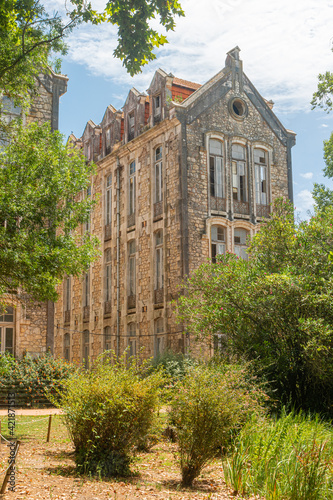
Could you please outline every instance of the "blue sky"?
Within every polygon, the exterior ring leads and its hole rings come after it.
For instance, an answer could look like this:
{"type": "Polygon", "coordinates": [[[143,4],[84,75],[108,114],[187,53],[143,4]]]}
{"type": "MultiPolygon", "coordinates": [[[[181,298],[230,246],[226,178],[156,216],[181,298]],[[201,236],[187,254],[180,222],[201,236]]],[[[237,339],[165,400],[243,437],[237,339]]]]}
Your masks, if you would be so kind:
{"type": "MultiPolygon", "coordinates": [[[[332,187],[332,183],[322,177],[323,159],[323,140],[328,139],[333,128],[333,112],[330,116],[320,110],[311,111],[310,101],[315,90],[318,74],[332,69],[333,63],[332,43],[333,31],[333,1],[323,1],[319,4],[310,0],[233,0],[181,0],[186,17],[178,20],[175,32],[168,35],[169,43],[158,51],[156,60],[139,75],[133,78],[128,75],[119,61],[113,58],[112,53],[116,45],[116,30],[111,26],[81,26],[69,38],[69,53],[63,61],[62,72],[69,76],[68,91],[61,99],[60,110],[60,130],[67,136],[72,130],[77,137],[81,135],[88,120],[100,123],[107,105],[112,104],[119,109],[123,105],[129,90],[133,86],[142,92],[147,89],[158,66],[180,78],[203,83],[224,67],[226,52],[238,44],[240,48],[245,72],[262,96],[275,102],[274,111],[285,127],[297,132],[296,145],[293,150],[294,203],[301,218],[307,217],[307,211],[312,209],[311,191],[314,182],[324,182],[332,187]]],[[[47,0],[46,4],[50,10],[61,10],[64,0],[47,0]]],[[[93,7],[103,9],[103,0],[93,0],[93,7]]]]}

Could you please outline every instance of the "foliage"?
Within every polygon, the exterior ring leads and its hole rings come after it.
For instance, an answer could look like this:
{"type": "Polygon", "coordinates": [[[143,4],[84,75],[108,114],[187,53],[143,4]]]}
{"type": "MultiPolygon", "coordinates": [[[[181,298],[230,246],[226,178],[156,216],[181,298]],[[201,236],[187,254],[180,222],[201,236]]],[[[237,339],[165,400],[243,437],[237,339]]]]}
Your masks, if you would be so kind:
{"type": "Polygon", "coordinates": [[[333,262],[330,256],[333,240],[333,229],[332,225],[333,207],[318,213],[309,221],[305,221],[296,226],[293,217],[293,208],[289,203],[278,200],[275,205],[272,217],[263,224],[259,232],[253,239],[249,249],[250,258],[247,262],[231,254],[224,255],[216,264],[206,262],[190,278],[186,286],[186,294],[179,300],[179,315],[181,320],[187,322],[187,328],[199,338],[212,338],[219,335],[225,351],[252,360],[260,374],[269,381],[272,391],[281,404],[319,411],[332,415],[333,387],[333,287],[333,262]]]}
{"type": "Polygon", "coordinates": [[[282,500],[287,498],[291,500],[325,500],[332,497],[333,490],[332,455],[333,436],[331,427],[321,422],[318,417],[312,418],[303,414],[292,413],[288,415],[284,412],[278,420],[268,419],[254,420],[245,426],[236,442],[234,451],[231,457],[224,461],[224,476],[227,483],[237,492],[241,494],[254,494],[267,499],[282,500]]]}
{"type": "Polygon", "coordinates": [[[55,360],[50,354],[33,359],[31,356],[27,355],[21,359],[16,359],[7,353],[0,356],[0,391],[2,398],[6,399],[8,391],[16,394],[15,398],[17,406],[35,406],[49,404],[48,398],[62,389],[64,381],[75,371],[75,367],[67,363],[60,359],[55,360]]]}
{"type": "Polygon", "coordinates": [[[38,300],[57,300],[56,287],[61,281],[65,273],[75,276],[82,274],[96,256],[98,240],[86,232],[83,236],[76,229],[87,220],[94,203],[88,196],[80,200],[83,191],[89,184],[91,175],[94,171],[94,164],[86,164],[85,159],[79,152],[62,144],[62,136],[57,132],[51,132],[48,123],[40,127],[32,123],[26,127],[19,127],[11,142],[0,153],[0,183],[2,187],[0,195],[0,279],[0,295],[9,288],[14,289],[21,287],[38,300]]]}
{"type": "Polygon", "coordinates": [[[127,359],[126,354],[117,362],[115,355],[112,360],[99,357],[90,372],[82,371],[76,372],[66,383],[64,392],[60,393],[55,403],[64,410],[65,420],[75,447],[76,461],[78,471],[86,473],[98,473],[104,476],[128,475],[130,471],[130,464],[136,446],[140,445],[149,432],[154,423],[159,403],[159,394],[162,381],[161,374],[157,372],[149,376],[143,376],[145,371],[145,365],[139,367],[136,358],[127,359]]]}
{"type": "Polygon", "coordinates": [[[67,48],[64,39],[74,28],[83,22],[90,22],[96,24],[107,22],[117,26],[118,30],[118,44],[113,54],[122,60],[125,67],[132,76],[141,71],[142,66],[156,57],[152,51],[167,42],[167,38],[150,27],[149,22],[159,16],[161,25],[167,30],[173,30],[175,26],[175,15],[184,16],[178,0],[171,0],[167,2],[160,0],[134,0],[130,3],[117,0],[108,1],[103,12],[99,13],[93,10],[90,3],[83,0],[70,0],[69,5],[72,9],[67,11],[66,21],[57,13],[49,14],[42,3],[38,0],[0,0],[0,90],[18,101],[27,103],[29,91],[35,91],[35,80],[41,72],[47,71],[51,53],[66,54],[67,48]]]}
{"type": "Polygon", "coordinates": [[[263,392],[250,383],[245,367],[231,366],[227,367],[199,365],[190,369],[185,377],[175,388],[174,396],[171,402],[170,419],[176,429],[179,452],[179,458],[182,475],[182,482],[184,486],[191,486],[193,481],[207,464],[215,457],[219,448],[224,450],[230,445],[231,439],[241,428],[252,414],[261,414],[261,408],[259,402],[264,397],[263,392]]]}
{"type": "Polygon", "coordinates": [[[188,371],[188,370],[197,365],[197,360],[188,356],[186,356],[181,353],[175,353],[171,351],[165,351],[164,353],[154,358],[150,362],[150,371],[158,370],[162,370],[168,381],[174,383],[179,380],[182,380],[188,371]]]}
{"type": "MultiPolygon", "coordinates": [[[[333,191],[324,185],[322,184],[314,183],[313,197],[317,207],[321,210],[333,205],[333,191]]],[[[324,176],[332,180],[333,176],[333,134],[331,134],[330,138],[324,142],[324,155],[325,167],[323,170],[324,176]]]]}

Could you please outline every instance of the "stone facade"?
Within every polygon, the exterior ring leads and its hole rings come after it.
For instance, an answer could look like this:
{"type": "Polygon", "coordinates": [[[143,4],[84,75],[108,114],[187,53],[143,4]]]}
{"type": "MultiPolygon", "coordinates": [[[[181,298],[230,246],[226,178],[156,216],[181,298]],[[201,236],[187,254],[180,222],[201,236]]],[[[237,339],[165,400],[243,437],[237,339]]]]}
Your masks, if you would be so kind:
{"type": "Polygon", "coordinates": [[[273,103],[263,99],[243,71],[238,46],[228,53],[225,68],[205,84],[201,85],[179,79],[161,70],[157,70],[146,95],[131,88],[122,113],[109,105],[101,123],[96,125],[89,121],[81,138],[77,139],[72,135],[70,140],[83,148],[88,160],[96,160],[98,170],[91,183],[91,196],[97,195],[98,202],[91,216],[91,222],[80,230],[90,231],[101,240],[101,256],[81,279],[67,278],[60,290],[55,312],[55,355],[79,362],[89,357],[93,359],[105,349],[114,349],[120,356],[126,348],[132,354],[142,352],[143,357],[156,355],[167,348],[183,352],[195,348],[182,325],[178,324],[174,312],[174,302],[180,294],[183,279],[208,258],[214,260],[217,254],[231,251],[246,259],[246,239],[255,233],[259,225],[270,212],[270,203],[278,196],[292,199],[291,148],[295,142],[295,134],[285,129],[272,111],[273,103]]]}
{"type": "MultiPolygon", "coordinates": [[[[8,351],[16,356],[21,357],[25,351],[35,356],[46,352],[48,348],[53,349],[54,339],[54,306],[52,302],[40,303],[33,301],[20,290],[16,293],[8,296],[6,301],[8,305],[7,310],[13,313],[0,316],[0,333],[1,351],[8,351]]],[[[25,122],[34,121],[41,123],[50,122],[53,131],[58,129],[59,97],[67,91],[67,76],[59,75],[50,70],[48,74],[40,76],[36,82],[36,94],[29,110],[23,114],[19,109],[15,107],[15,116],[21,113],[25,122]]]]}

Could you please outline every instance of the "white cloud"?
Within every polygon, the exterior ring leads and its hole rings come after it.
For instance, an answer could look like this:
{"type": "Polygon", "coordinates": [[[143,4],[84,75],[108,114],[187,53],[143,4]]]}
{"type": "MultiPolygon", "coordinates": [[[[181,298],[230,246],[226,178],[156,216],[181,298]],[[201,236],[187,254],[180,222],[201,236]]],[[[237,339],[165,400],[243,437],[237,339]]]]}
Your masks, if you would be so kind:
{"type": "Polygon", "coordinates": [[[309,190],[305,189],[296,194],[295,199],[295,204],[296,212],[301,212],[301,218],[305,219],[306,215],[307,210],[313,210],[313,205],[314,201],[312,195],[312,194],[309,190]]]}
{"type": "Polygon", "coordinates": [[[119,61],[114,60],[112,53],[116,45],[116,29],[109,25],[95,27],[81,26],[70,38],[70,49],[69,58],[78,63],[86,65],[92,73],[109,78],[128,87],[135,86],[144,91],[148,86],[155,70],[160,67],[180,77],[204,83],[224,66],[226,52],[236,45],[240,46],[245,72],[263,95],[276,102],[276,108],[279,112],[288,111],[310,110],[310,102],[312,94],[316,89],[317,75],[331,68],[333,60],[331,48],[333,6],[330,1],[319,6],[311,0],[272,0],[268,3],[263,0],[205,0],[204,8],[201,0],[180,0],[187,16],[177,20],[176,31],[168,34],[169,43],[158,51],[158,58],[144,70],[142,74],[132,79],[127,74],[119,61]]]}
{"type": "Polygon", "coordinates": [[[326,124],[321,124],[321,127],[326,128],[329,126],[326,124]]]}
{"type": "Polygon", "coordinates": [[[313,172],[309,172],[305,173],[300,173],[300,176],[304,178],[305,179],[312,179],[313,177],[313,172]]]}

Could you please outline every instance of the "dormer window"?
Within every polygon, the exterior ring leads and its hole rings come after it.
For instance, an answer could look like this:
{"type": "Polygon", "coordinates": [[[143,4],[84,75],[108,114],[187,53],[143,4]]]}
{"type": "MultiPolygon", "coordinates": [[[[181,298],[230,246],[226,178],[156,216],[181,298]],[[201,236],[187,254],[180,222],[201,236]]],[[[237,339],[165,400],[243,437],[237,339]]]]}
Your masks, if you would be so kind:
{"type": "Polygon", "coordinates": [[[135,124],[134,116],[134,112],[133,112],[129,114],[128,121],[128,141],[132,140],[134,138],[135,124]]]}
{"type": "Polygon", "coordinates": [[[105,148],[105,153],[106,155],[110,154],[111,150],[111,132],[110,128],[106,130],[105,141],[106,141],[105,148]]]}
{"type": "Polygon", "coordinates": [[[159,94],[153,98],[153,106],[154,120],[154,124],[156,124],[160,122],[161,118],[161,95],[159,94]]]}

